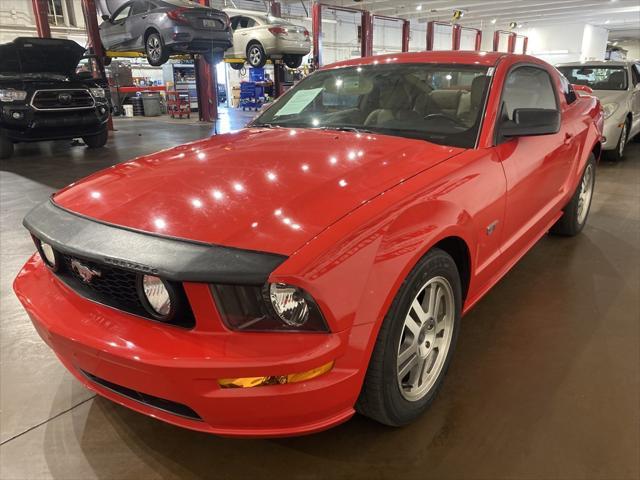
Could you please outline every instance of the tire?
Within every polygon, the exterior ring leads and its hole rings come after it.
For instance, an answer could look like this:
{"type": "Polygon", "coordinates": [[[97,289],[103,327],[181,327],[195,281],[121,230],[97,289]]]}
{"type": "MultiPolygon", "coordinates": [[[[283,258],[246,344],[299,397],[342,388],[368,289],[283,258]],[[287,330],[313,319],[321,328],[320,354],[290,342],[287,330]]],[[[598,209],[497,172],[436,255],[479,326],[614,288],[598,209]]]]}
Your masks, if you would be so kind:
{"type": "Polygon", "coordinates": [[[622,129],[621,134],[615,149],[613,150],[609,150],[604,152],[607,159],[613,161],[618,162],[622,160],[624,155],[624,150],[627,144],[630,125],[629,119],[627,118],[624,123],[622,129]]]}
{"type": "Polygon", "coordinates": [[[259,43],[255,42],[248,45],[246,55],[247,61],[251,67],[256,68],[262,68],[266,63],[267,59],[266,54],[262,46],[259,43]]]}
{"type": "Polygon", "coordinates": [[[81,137],[89,149],[101,148],[105,145],[108,139],[108,130],[106,129],[96,135],[81,137]]]}
{"type": "Polygon", "coordinates": [[[428,408],[441,386],[455,348],[460,322],[462,303],[460,277],[454,261],[450,255],[439,249],[433,249],[422,258],[404,281],[385,318],[379,332],[360,395],[356,403],[356,409],[359,413],[388,426],[401,426],[412,422],[428,408]],[[429,311],[432,307],[420,313],[421,321],[416,321],[419,317],[413,300],[418,300],[419,308],[439,291],[443,292],[443,308],[434,320],[429,311]],[[435,355],[430,372],[421,384],[412,380],[424,368],[419,366],[431,359],[430,355],[435,355]],[[437,339],[442,328],[443,336],[437,339]],[[406,358],[399,362],[401,355],[406,358]]]}
{"type": "Polygon", "coordinates": [[[14,152],[14,143],[4,132],[0,131],[0,159],[7,159],[11,157],[14,152]]]}
{"type": "Polygon", "coordinates": [[[230,62],[229,65],[233,70],[240,71],[244,68],[244,63],[234,62],[230,62]]]}
{"type": "Polygon", "coordinates": [[[149,64],[153,66],[160,66],[168,61],[170,54],[169,50],[166,47],[160,34],[154,31],[145,38],[145,53],[149,64]]]}
{"type": "Polygon", "coordinates": [[[286,55],[283,57],[283,61],[288,68],[293,69],[299,68],[302,64],[303,56],[299,55],[286,55]]]}
{"type": "Polygon", "coordinates": [[[583,172],[581,179],[570,201],[565,207],[563,211],[563,215],[551,229],[550,233],[557,235],[568,236],[574,236],[581,232],[586,223],[590,209],[592,201],[595,184],[596,166],[595,156],[591,154],[583,172]]]}

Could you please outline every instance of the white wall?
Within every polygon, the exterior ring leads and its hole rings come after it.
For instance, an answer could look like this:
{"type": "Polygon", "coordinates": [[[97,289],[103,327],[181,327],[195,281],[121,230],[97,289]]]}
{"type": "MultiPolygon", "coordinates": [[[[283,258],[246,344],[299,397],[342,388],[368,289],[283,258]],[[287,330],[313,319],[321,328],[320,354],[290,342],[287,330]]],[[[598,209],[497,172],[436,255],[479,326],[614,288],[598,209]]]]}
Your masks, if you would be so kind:
{"type": "Polygon", "coordinates": [[[528,52],[553,64],[557,63],[588,60],[604,60],[608,35],[608,30],[604,28],[582,23],[554,25],[524,29],[520,32],[528,37],[528,52]]]}

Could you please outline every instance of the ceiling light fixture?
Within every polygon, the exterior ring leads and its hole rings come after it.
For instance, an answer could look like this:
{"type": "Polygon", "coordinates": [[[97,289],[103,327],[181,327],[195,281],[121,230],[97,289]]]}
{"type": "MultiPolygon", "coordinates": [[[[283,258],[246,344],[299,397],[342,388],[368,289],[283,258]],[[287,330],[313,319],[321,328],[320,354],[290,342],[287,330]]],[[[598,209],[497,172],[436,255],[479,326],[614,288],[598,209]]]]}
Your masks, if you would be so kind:
{"type": "Polygon", "coordinates": [[[491,24],[496,24],[497,20],[496,18],[495,18],[491,20],[491,24]]]}

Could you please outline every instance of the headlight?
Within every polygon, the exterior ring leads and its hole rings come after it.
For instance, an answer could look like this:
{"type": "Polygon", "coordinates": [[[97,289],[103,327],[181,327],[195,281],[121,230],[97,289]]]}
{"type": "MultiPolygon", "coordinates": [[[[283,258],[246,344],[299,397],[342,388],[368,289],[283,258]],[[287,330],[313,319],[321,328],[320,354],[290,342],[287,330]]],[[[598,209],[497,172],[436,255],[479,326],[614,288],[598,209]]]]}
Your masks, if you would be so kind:
{"type": "Polygon", "coordinates": [[[603,110],[605,119],[609,118],[610,117],[616,112],[619,107],[619,104],[615,103],[610,103],[603,105],[603,110]]]}
{"type": "Polygon", "coordinates": [[[158,277],[150,275],[143,275],[140,282],[139,295],[146,310],[155,318],[162,321],[170,321],[174,312],[174,301],[171,289],[163,280],[158,277]]]}
{"type": "Polygon", "coordinates": [[[23,101],[26,99],[27,93],[26,91],[11,89],[0,89],[0,101],[4,102],[23,101]]]}
{"type": "Polygon", "coordinates": [[[253,331],[288,331],[325,332],[329,331],[321,311],[313,298],[301,288],[281,283],[276,283],[263,286],[229,285],[212,284],[211,289],[223,321],[230,328],[234,330],[253,331]]]}
{"type": "Polygon", "coordinates": [[[105,98],[105,91],[103,88],[99,87],[89,88],[91,95],[95,98],[105,98]]]}

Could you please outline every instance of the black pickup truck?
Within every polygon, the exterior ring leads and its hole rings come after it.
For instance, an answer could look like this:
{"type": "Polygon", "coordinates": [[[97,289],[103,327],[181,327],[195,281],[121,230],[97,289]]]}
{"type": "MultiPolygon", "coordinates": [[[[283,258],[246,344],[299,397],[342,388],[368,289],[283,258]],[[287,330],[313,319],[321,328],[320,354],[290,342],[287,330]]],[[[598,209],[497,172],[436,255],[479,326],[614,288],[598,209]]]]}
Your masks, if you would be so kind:
{"type": "Polygon", "coordinates": [[[0,158],[9,158],[13,153],[15,143],[78,138],[82,139],[90,149],[104,146],[108,137],[107,123],[110,109],[106,90],[87,72],[76,73],[76,69],[86,50],[74,41],[62,39],[28,38],[20,37],[11,42],[0,45],[0,158]]]}

